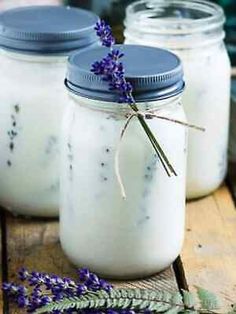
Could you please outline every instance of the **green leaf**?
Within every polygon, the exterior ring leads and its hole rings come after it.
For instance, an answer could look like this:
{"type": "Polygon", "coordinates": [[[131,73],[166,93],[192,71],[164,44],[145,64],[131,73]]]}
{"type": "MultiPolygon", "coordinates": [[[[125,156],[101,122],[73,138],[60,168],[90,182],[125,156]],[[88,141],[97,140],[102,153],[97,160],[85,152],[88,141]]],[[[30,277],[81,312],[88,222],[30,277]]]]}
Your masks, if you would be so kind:
{"type": "Polygon", "coordinates": [[[182,311],[182,308],[178,306],[176,306],[172,308],[165,312],[165,314],[177,314],[182,311]]]}
{"type": "Polygon", "coordinates": [[[132,309],[138,312],[143,310],[148,309],[157,313],[162,313],[166,312],[169,314],[175,314],[179,313],[181,309],[183,310],[182,298],[180,294],[176,292],[172,294],[168,292],[163,292],[144,289],[139,289],[112,289],[111,292],[98,291],[93,293],[88,293],[80,297],[66,298],[60,301],[52,303],[37,310],[36,313],[38,314],[45,313],[49,313],[54,310],[58,309],[63,312],[64,311],[70,309],[82,310],[87,309],[95,309],[103,311],[107,309],[132,309]]]}
{"type": "Polygon", "coordinates": [[[196,302],[194,296],[191,292],[184,290],[182,290],[183,294],[183,300],[185,307],[189,308],[193,308],[195,306],[196,302]]]}
{"type": "Polygon", "coordinates": [[[106,300],[107,308],[112,308],[114,303],[114,300],[113,302],[114,299],[108,299],[106,300]]]}
{"type": "Polygon", "coordinates": [[[167,304],[159,302],[155,302],[155,304],[153,304],[152,309],[150,309],[150,306],[149,309],[155,311],[156,312],[165,312],[171,308],[171,304],[167,304]]]}
{"type": "Polygon", "coordinates": [[[217,309],[220,307],[218,298],[217,298],[215,294],[214,294],[209,291],[199,287],[197,287],[197,292],[199,300],[203,309],[212,310],[217,309]]]}
{"type": "Polygon", "coordinates": [[[180,292],[177,292],[173,294],[172,297],[172,303],[175,304],[182,304],[183,300],[182,296],[180,292]]]}
{"type": "Polygon", "coordinates": [[[170,292],[164,292],[163,290],[163,295],[162,300],[166,302],[169,302],[172,298],[172,294],[168,293],[170,292]]]}

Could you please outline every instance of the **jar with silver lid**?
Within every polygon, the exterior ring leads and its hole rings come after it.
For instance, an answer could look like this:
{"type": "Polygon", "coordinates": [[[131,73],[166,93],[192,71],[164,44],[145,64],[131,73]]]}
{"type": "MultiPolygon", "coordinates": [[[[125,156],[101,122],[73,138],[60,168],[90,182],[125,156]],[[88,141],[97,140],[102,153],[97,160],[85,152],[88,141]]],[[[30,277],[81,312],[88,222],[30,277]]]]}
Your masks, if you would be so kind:
{"type": "Polygon", "coordinates": [[[143,0],[132,3],[127,9],[126,16],[125,43],[147,45],[169,49],[178,55],[182,60],[185,74],[186,88],[183,98],[183,104],[189,121],[206,128],[205,134],[189,130],[188,160],[187,173],[187,198],[194,198],[201,197],[215,190],[224,180],[227,168],[227,154],[229,119],[230,89],[230,64],[223,40],[224,36],[223,25],[225,20],[223,11],[221,7],[208,1],[200,0],[143,0]]]}

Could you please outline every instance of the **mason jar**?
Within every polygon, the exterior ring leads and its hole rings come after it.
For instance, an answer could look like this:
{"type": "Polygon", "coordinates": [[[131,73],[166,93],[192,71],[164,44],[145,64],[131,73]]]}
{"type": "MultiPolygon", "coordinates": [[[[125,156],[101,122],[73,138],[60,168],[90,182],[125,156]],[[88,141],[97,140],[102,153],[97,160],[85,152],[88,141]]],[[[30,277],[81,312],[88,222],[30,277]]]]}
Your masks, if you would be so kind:
{"type": "MultiPolygon", "coordinates": [[[[180,252],[184,235],[185,203],[186,132],[186,128],[176,123],[155,118],[145,119],[177,173],[177,176],[168,177],[137,117],[131,120],[121,141],[120,134],[127,120],[133,112],[128,105],[118,103],[118,94],[110,90],[107,82],[90,72],[90,65],[96,60],[100,60],[110,51],[106,48],[97,48],[85,53],[74,54],[69,60],[66,84],[69,91],[69,97],[63,121],[62,136],[60,236],[62,247],[69,259],[78,267],[85,265],[103,276],[118,278],[133,278],[146,276],[166,268],[173,262],[180,252]],[[126,198],[122,197],[114,165],[118,147],[120,147],[119,159],[120,171],[124,186],[126,198]]],[[[131,45],[122,45],[118,48],[124,53],[125,75],[134,87],[134,94],[139,110],[144,113],[153,112],[164,117],[185,121],[185,116],[181,103],[181,94],[183,89],[182,68],[180,61],[174,54],[157,48],[131,45]]]]}
{"type": "Polygon", "coordinates": [[[59,205],[59,137],[61,121],[66,100],[63,81],[65,75],[67,58],[71,51],[97,45],[96,35],[94,31],[94,26],[98,19],[93,13],[82,10],[57,6],[33,6],[22,8],[13,9],[0,14],[0,135],[0,202],[2,206],[18,214],[34,216],[57,216],[59,205]]]}
{"type": "Polygon", "coordinates": [[[131,44],[135,43],[165,48],[177,54],[182,60],[185,74],[186,90],[183,96],[183,104],[189,121],[206,128],[205,133],[189,130],[189,137],[187,171],[187,198],[196,198],[206,195],[215,190],[224,180],[227,169],[227,154],[229,119],[230,89],[230,62],[223,41],[224,36],[223,25],[225,20],[223,10],[219,6],[208,1],[198,0],[142,0],[132,4],[127,8],[125,26],[125,42],[131,44]]]}

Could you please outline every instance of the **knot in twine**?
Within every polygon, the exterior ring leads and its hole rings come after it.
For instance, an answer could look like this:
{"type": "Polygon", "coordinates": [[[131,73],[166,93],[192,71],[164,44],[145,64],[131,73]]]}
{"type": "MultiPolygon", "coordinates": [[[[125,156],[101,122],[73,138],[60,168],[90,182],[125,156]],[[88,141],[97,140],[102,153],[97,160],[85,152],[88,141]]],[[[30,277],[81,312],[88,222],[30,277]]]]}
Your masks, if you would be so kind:
{"type": "MultiPolygon", "coordinates": [[[[126,115],[127,119],[121,131],[119,140],[116,151],[115,158],[115,172],[118,183],[120,188],[121,194],[123,199],[126,199],[126,194],[125,189],[122,178],[120,172],[119,158],[120,154],[121,144],[125,133],[131,121],[134,117],[145,119],[150,119],[155,118],[168,121],[172,123],[178,124],[182,126],[194,129],[200,131],[205,132],[205,128],[197,126],[193,124],[190,124],[186,122],[175,119],[174,119],[159,115],[150,110],[144,111],[139,111],[139,110],[132,113],[126,115]]],[[[176,172],[173,170],[174,175],[177,176],[176,172]]]]}

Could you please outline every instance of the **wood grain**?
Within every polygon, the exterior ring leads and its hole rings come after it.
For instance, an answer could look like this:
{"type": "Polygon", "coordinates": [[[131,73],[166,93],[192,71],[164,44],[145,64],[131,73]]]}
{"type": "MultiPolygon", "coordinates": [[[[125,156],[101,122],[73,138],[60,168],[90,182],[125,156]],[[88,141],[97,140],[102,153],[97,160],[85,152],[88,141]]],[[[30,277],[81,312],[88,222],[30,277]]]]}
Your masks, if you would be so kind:
{"type": "Polygon", "coordinates": [[[234,198],[235,203],[236,205],[236,122],[236,77],[233,77],[231,83],[231,103],[230,122],[230,126],[229,147],[228,152],[229,154],[229,164],[227,180],[234,198]]]}
{"type": "MultiPolygon", "coordinates": [[[[3,221],[3,216],[1,211],[1,207],[0,210],[0,265],[1,269],[0,274],[0,286],[2,286],[2,268],[3,270],[2,265],[2,227],[4,222],[3,221]]],[[[3,302],[2,289],[0,289],[0,313],[3,313],[3,302]]]]}
{"type": "Polygon", "coordinates": [[[187,281],[191,290],[194,285],[204,287],[218,294],[221,298],[224,307],[235,301],[236,291],[236,211],[230,194],[227,188],[224,186],[212,195],[197,201],[190,202],[187,207],[186,237],[184,249],[182,255],[183,264],[187,281]]]}
{"type": "Polygon", "coordinates": [[[228,170],[227,181],[231,193],[235,204],[236,206],[236,161],[234,162],[229,162],[228,170]]]}
{"type": "MultiPolygon", "coordinates": [[[[8,254],[8,261],[9,281],[16,281],[17,277],[16,276],[17,271],[20,267],[24,266],[32,270],[36,270],[44,272],[54,273],[65,276],[75,277],[75,269],[69,262],[63,253],[60,247],[58,235],[58,222],[51,220],[33,220],[16,218],[9,215],[7,217],[7,232],[8,254]]],[[[175,291],[178,289],[174,273],[172,267],[163,272],[150,278],[143,280],[130,281],[124,282],[121,281],[114,284],[118,286],[139,287],[171,291],[175,291]]],[[[12,307],[10,307],[9,313],[13,314],[20,313],[19,311],[12,307]]]]}

